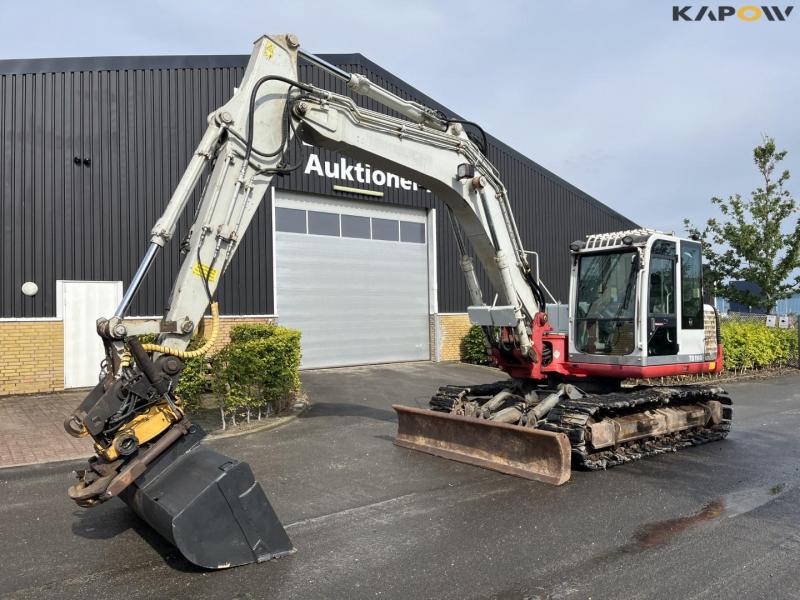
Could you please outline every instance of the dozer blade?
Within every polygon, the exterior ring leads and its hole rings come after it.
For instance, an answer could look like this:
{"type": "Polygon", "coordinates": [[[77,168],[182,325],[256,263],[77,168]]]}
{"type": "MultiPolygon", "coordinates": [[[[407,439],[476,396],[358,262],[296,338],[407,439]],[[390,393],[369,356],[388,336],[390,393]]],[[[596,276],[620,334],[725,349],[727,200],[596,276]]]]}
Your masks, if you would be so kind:
{"type": "Polygon", "coordinates": [[[400,446],[521,477],[559,486],[569,480],[571,472],[571,449],[567,435],[486,420],[397,405],[392,405],[398,416],[398,433],[394,443],[400,446]]]}
{"type": "Polygon", "coordinates": [[[204,433],[194,425],[195,430],[184,437],[156,459],[140,477],[119,495],[133,511],[180,551],[191,562],[206,569],[220,569],[268,560],[294,552],[293,546],[259,484],[255,480],[249,465],[227,457],[199,443],[204,433]]]}

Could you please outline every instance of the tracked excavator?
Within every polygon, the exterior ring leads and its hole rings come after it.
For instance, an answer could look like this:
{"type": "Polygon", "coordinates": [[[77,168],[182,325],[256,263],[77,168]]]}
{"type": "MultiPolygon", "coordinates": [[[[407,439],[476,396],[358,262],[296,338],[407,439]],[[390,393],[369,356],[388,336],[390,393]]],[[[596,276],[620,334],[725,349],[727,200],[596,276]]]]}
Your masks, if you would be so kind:
{"type": "Polygon", "coordinates": [[[208,351],[218,333],[217,286],[274,177],[298,167],[285,162],[288,148],[299,141],[333,150],[416,181],[446,206],[452,222],[470,297],[469,318],[482,328],[487,352],[508,378],[481,386],[443,386],[433,397],[429,408],[398,406],[398,445],[558,485],[568,480],[572,464],[598,470],[653,454],[726,437],[733,413],[728,395],[717,386],[651,386],[622,384],[633,379],[717,372],[723,367],[716,314],[701,298],[701,256],[698,242],[647,229],[591,235],[570,245],[572,264],[569,306],[553,302],[521,240],[499,172],[488,160],[485,135],[475,126],[389,92],[360,74],[348,73],[300,49],[298,39],[289,33],[257,39],[241,83],[231,99],[208,116],[208,126],[164,212],[151,230],[150,245],[114,314],[96,323],[106,351],[98,383],[64,424],[70,435],[92,437],[95,451],[68,494],[81,507],[93,507],[118,496],[193,563],[211,570],[271,559],[294,551],[290,540],[248,465],[202,444],[204,432],[188,418],[175,391],[185,360],[208,351]],[[196,186],[203,190],[188,236],[180,245],[184,257],[163,319],[128,319],[127,309],[159,252],[170,242],[196,186]],[[388,110],[377,112],[361,108],[351,98],[298,81],[298,60],[302,58],[344,82],[352,92],[369,97],[388,110]],[[209,308],[212,332],[198,349],[186,349],[209,308]],[[487,303],[472,258],[479,260],[494,292],[487,303]],[[143,343],[141,336],[156,334],[156,343],[143,343]]]}

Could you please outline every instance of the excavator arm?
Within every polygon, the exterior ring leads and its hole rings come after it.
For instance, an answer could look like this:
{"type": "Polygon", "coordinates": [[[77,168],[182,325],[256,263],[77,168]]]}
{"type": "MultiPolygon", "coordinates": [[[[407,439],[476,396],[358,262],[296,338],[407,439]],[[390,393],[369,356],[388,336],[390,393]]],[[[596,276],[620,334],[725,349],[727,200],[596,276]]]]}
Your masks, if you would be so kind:
{"type": "MultiPolygon", "coordinates": [[[[150,262],[174,234],[176,224],[208,163],[214,164],[186,244],[187,254],[174,286],[164,321],[139,326],[139,331],[158,332],[170,327],[178,330],[162,335],[162,344],[178,351],[186,347],[195,325],[207,309],[222,273],[227,267],[273,177],[288,167],[281,162],[294,134],[310,145],[332,149],[415,180],[445,203],[480,260],[503,305],[512,308],[520,344],[527,355],[530,348],[528,332],[533,315],[545,308],[529,281],[530,268],[508,203],[508,195],[496,169],[465,133],[460,121],[451,121],[429,108],[401,99],[359,75],[346,73],[314,56],[302,52],[284,37],[265,37],[257,43],[241,85],[232,99],[209,116],[209,127],[166,210],[151,231],[151,247],[108,328],[128,335],[131,328],[120,322],[150,262]],[[369,96],[406,117],[398,118],[360,108],[352,99],[296,81],[298,55],[344,79],[353,91],[369,96]]],[[[472,304],[484,305],[473,271],[465,267],[472,304]]],[[[470,257],[464,249],[464,262],[470,257]]]]}
{"type": "MultiPolygon", "coordinates": [[[[544,310],[543,296],[532,275],[509,204],[507,192],[495,168],[465,133],[460,121],[452,121],[434,110],[400,98],[359,75],[347,73],[314,56],[300,51],[295,36],[263,36],[256,44],[242,82],[231,100],[208,116],[208,127],[162,216],[152,228],[150,246],[113,317],[98,323],[99,334],[113,343],[107,367],[116,377],[125,351],[125,339],[144,334],[160,334],[159,344],[145,346],[149,350],[181,357],[214,296],[216,289],[274,175],[287,171],[284,155],[295,134],[307,143],[335,150],[414,179],[444,202],[473,249],[499,296],[489,310],[515,328],[523,355],[532,355],[529,331],[534,315],[544,310]],[[186,254],[169,299],[167,312],[162,320],[126,321],[125,313],[159,251],[173,238],[177,224],[204,172],[210,168],[193,224],[182,248],[186,254]],[[406,118],[398,118],[360,108],[350,98],[298,82],[297,63],[299,55],[346,81],[350,89],[373,98],[406,118]]],[[[462,263],[472,302],[476,307],[485,305],[469,254],[462,243],[462,263]]]]}
{"type": "Polygon", "coordinates": [[[107,398],[109,387],[126,385],[132,371],[140,371],[167,404],[158,408],[158,422],[164,427],[183,418],[173,391],[185,358],[200,355],[213,344],[217,328],[216,289],[274,176],[290,168],[282,162],[295,134],[306,143],[332,149],[414,180],[443,200],[486,272],[497,294],[492,306],[486,307],[472,262],[461,237],[462,265],[472,302],[471,312],[480,313],[493,324],[513,328],[521,354],[537,360],[530,339],[536,316],[544,310],[541,292],[535,285],[508,202],[507,192],[495,168],[466,134],[463,125],[419,104],[401,99],[358,75],[345,73],[311,55],[304,56],[346,80],[351,89],[370,96],[404,116],[396,117],[360,108],[352,99],[297,81],[298,47],[294,36],[263,37],[256,44],[240,86],[231,100],[208,116],[209,126],[163,214],[152,229],[150,246],[113,317],[98,321],[98,330],[108,349],[100,386],[67,422],[67,430],[75,434],[91,433],[101,454],[111,461],[133,450],[161,432],[148,421],[147,435],[128,436],[122,445],[113,433],[128,430],[119,419],[120,410],[134,419],[141,412],[107,398]],[[170,297],[166,314],[162,320],[130,320],[124,315],[159,251],[170,242],[192,193],[206,170],[210,171],[188,236],[182,246],[185,256],[170,297]],[[212,315],[212,337],[202,348],[188,352],[186,348],[210,304],[212,315]],[[137,337],[148,333],[160,336],[156,344],[140,344],[137,337]]]}
{"type": "Polygon", "coordinates": [[[544,310],[543,298],[533,280],[499,173],[465,131],[463,123],[378,87],[363,76],[347,73],[301,50],[295,35],[264,36],[255,43],[243,80],[231,99],[208,116],[208,127],[174,193],[151,232],[150,245],[113,317],[98,320],[97,329],[107,350],[98,385],[64,424],[67,431],[76,436],[88,435],[94,440],[96,453],[69,492],[79,505],[90,507],[119,496],[194,562],[210,567],[258,560],[290,551],[292,547],[247,465],[226,458],[198,443],[204,433],[185,416],[175,391],[185,359],[206,353],[216,340],[218,311],[215,295],[220,281],[274,177],[296,167],[284,163],[292,139],[335,150],[416,181],[446,204],[456,224],[464,271],[474,310],[489,322],[512,329],[522,355],[537,360],[530,340],[536,317],[544,310]],[[188,235],[180,246],[185,255],[162,319],[143,320],[126,318],[127,310],[158,253],[173,239],[178,222],[202,179],[202,194],[188,235]],[[300,56],[344,80],[350,89],[377,101],[401,116],[392,116],[360,108],[352,99],[297,81],[300,56]],[[191,537],[212,514],[234,520],[245,539],[213,540],[200,544],[191,537]],[[493,306],[486,306],[461,231],[483,266],[497,294],[493,306]],[[210,305],[213,332],[199,349],[186,349],[210,305]],[[249,550],[229,561],[230,549],[241,545],[249,550]],[[141,343],[140,335],[156,334],[156,343],[141,343]],[[209,544],[221,550],[208,553],[209,544]]]}

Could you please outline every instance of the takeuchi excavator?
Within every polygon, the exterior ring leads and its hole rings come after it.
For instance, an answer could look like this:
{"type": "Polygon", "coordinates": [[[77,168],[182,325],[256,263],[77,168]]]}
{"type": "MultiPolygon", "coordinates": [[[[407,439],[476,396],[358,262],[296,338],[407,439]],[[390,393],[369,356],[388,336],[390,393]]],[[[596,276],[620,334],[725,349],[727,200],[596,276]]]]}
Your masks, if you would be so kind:
{"type": "Polygon", "coordinates": [[[274,177],[298,167],[285,161],[290,145],[298,142],[328,148],[415,181],[447,207],[461,254],[461,266],[470,296],[469,317],[484,332],[486,351],[508,378],[480,386],[444,386],[432,397],[429,409],[398,406],[398,445],[553,484],[565,483],[573,465],[602,469],[652,454],[724,438],[731,427],[731,399],[716,385],[646,386],[629,383],[648,378],[719,372],[723,366],[718,321],[713,308],[702,303],[700,243],[647,229],[592,235],[569,245],[572,260],[570,305],[553,302],[521,240],[500,175],[486,157],[486,140],[478,126],[394,95],[361,75],[349,73],[299,49],[298,38],[289,34],[264,36],[256,42],[241,83],[230,100],[208,116],[208,126],[161,218],[153,226],[147,251],[114,314],[96,323],[106,351],[99,382],[64,424],[69,434],[92,437],[96,451],[68,493],[79,506],[92,507],[118,496],[197,566],[220,569],[291,554],[292,544],[249,466],[200,443],[205,433],[186,416],[175,390],[186,359],[201,355],[213,345],[218,331],[217,286],[274,177]],[[179,245],[185,255],[163,319],[126,319],[127,309],[160,250],[173,239],[177,223],[198,184],[203,190],[188,237],[179,245]],[[344,81],[352,92],[366,96],[389,109],[386,114],[360,108],[352,99],[297,80],[300,57],[344,81]],[[209,307],[212,319],[211,332],[199,349],[186,349],[209,307]],[[488,303],[478,282],[472,256],[478,259],[493,289],[488,303]],[[143,343],[141,336],[156,334],[156,343],[143,343]]]}

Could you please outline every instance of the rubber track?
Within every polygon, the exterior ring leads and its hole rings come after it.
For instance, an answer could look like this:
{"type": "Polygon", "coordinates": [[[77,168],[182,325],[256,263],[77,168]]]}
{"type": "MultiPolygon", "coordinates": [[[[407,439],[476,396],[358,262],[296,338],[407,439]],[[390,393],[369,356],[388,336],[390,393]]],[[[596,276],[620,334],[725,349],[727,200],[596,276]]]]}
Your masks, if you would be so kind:
{"type": "MultiPolygon", "coordinates": [[[[590,394],[578,400],[564,400],[549,413],[542,429],[566,434],[572,446],[573,465],[593,470],[601,470],[643,458],[723,439],[727,436],[731,428],[732,412],[732,402],[726,391],[718,386],[686,385],[669,387],[651,386],[641,386],[623,391],[604,394],[590,394]],[[593,451],[587,446],[586,437],[587,426],[590,422],[663,407],[690,404],[717,399],[723,406],[723,420],[712,428],[702,427],[626,443],[611,449],[593,451]]],[[[432,398],[430,404],[433,410],[449,412],[459,395],[476,396],[492,395],[507,387],[508,381],[478,386],[444,386],[432,398]]]]}

